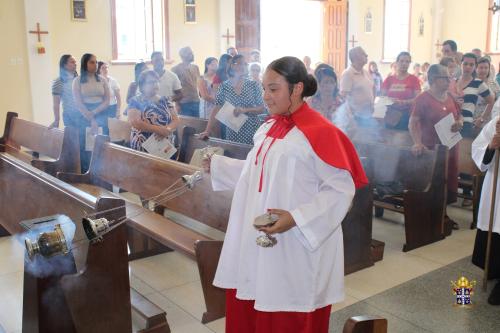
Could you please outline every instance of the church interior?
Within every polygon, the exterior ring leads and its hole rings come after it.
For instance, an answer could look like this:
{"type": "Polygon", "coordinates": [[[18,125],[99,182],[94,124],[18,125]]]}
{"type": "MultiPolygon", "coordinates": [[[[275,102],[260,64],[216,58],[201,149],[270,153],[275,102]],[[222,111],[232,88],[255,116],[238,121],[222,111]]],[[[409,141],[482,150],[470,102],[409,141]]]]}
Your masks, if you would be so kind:
{"type": "MultiPolygon", "coordinates": [[[[437,64],[443,57],[443,41],[454,40],[461,55],[477,49],[500,74],[500,3],[495,0],[50,0],[0,0],[1,60],[5,81],[0,82],[0,123],[4,128],[0,145],[0,333],[41,332],[126,332],[225,333],[224,297],[212,284],[226,229],[233,193],[212,193],[210,181],[196,173],[201,169],[188,164],[195,151],[220,147],[234,158],[245,159],[252,146],[211,137],[203,143],[194,137],[205,128],[182,117],[178,161],[153,157],[110,143],[108,137],[96,137],[88,173],[82,174],[75,153],[79,151],[78,134],[64,127],[62,116],[57,129],[48,129],[54,120],[53,80],[60,75],[60,57],[71,53],[80,72],[80,57],[89,52],[105,64],[121,90],[121,121],[125,120],[127,86],[133,81],[136,64],[143,61],[152,69],[151,52],[162,51],[166,70],[183,63],[179,50],[189,46],[202,76],[207,57],[218,58],[234,47],[250,63],[253,50],[258,50],[262,73],[273,60],[284,56],[309,57],[311,70],[328,63],[338,78],[350,65],[350,51],[360,46],[384,78],[391,76],[391,65],[402,50],[412,54],[408,71],[413,73],[414,65],[437,64]],[[66,230],[53,229],[58,214],[68,215],[76,229],[71,251],[60,249],[70,261],[51,259],[53,268],[42,267],[44,248],[36,225],[44,225],[44,232],[67,238],[66,230]],[[114,278],[110,281],[99,279],[99,273],[114,278]],[[105,218],[112,222],[101,225],[98,219],[105,218]]],[[[500,326],[499,306],[487,303],[496,281],[490,280],[483,290],[483,270],[472,263],[483,173],[477,169],[471,157],[471,138],[460,143],[459,171],[467,175],[459,179],[458,200],[446,205],[448,148],[429,150],[417,161],[411,156],[412,139],[408,131],[384,130],[374,134],[368,131],[351,136],[371,184],[363,190],[357,189],[353,204],[344,221],[345,299],[331,307],[329,332],[499,332],[500,326]],[[407,186],[392,202],[373,195],[380,190],[376,178],[386,184],[407,186]],[[375,327],[346,331],[350,319],[359,315],[374,319],[375,327]],[[469,306],[458,305],[457,284],[463,283],[462,276],[468,281],[461,289],[471,291],[469,306]],[[386,175],[398,173],[398,184],[386,175]]],[[[130,126],[123,139],[129,138],[130,126]]]]}

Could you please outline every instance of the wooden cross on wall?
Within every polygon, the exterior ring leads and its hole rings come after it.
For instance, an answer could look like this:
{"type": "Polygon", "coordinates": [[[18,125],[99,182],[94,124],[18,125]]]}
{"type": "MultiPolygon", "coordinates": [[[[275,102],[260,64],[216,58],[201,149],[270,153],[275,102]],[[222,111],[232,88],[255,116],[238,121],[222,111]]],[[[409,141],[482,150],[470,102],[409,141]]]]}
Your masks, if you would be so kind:
{"type": "Polygon", "coordinates": [[[230,44],[230,40],[231,38],[235,38],[235,36],[230,34],[229,30],[227,27],[227,31],[225,35],[222,35],[223,38],[226,38],[226,44],[228,45],[230,44]]]}
{"type": "Polygon", "coordinates": [[[41,42],[41,35],[44,34],[48,34],[48,31],[41,31],[40,28],[40,23],[37,23],[37,30],[30,30],[29,33],[32,34],[37,34],[37,35],[38,42],[41,42]]]}
{"type": "Polygon", "coordinates": [[[359,42],[355,40],[354,35],[352,35],[352,39],[347,41],[350,43],[351,43],[351,48],[354,48],[355,44],[355,43],[359,42]]]}

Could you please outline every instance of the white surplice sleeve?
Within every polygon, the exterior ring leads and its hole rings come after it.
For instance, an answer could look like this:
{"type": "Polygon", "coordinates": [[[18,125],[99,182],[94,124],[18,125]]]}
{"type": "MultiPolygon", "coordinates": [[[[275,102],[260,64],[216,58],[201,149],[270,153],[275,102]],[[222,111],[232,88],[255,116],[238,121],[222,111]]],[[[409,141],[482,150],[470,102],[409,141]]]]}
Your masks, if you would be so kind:
{"type": "Polygon", "coordinates": [[[490,163],[487,165],[483,164],[483,159],[489,144],[494,136],[496,129],[496,123],[498,120],[498,116],[489,122],[482,130],[473,142],[472,145],[472,157],[475,163],[479,169],[483,172],[487,171],[494,163],[490,163]]]}
{"type": "Polygon", "coordinates": [[[215,191],[234,190],[236,184],[239,179],[245,163],[245,160],[234,159],[225,156],[217,155],[213,155],[211,159],[210,169],[212,185],[213,190],[215,191]]]}
{"type": "Polygon", "coordinates": [[[294,209],[290,212],[296,223],[297,227],[295,230],[296,235],[306,248],[311,251],[318,249],[321,245],[341,224],[349,209],[355,193],[355,185],[349,172],[345,170],[334,168],[316,157],[315,166],[315,171],[320,180],[318,193],[307,203],[301,205],[294,209]]]}

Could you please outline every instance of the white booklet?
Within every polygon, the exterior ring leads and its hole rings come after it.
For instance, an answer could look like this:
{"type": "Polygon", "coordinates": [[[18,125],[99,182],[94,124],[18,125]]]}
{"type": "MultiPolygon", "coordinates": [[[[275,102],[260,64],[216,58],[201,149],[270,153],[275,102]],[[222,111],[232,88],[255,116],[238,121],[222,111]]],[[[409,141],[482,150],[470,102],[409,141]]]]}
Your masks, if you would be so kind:
{"type": "Polygon", "coordinates": [[[92,134],[92,128],[90,127],[86,127],[85,146],[85,150],[88,151],[93,151],[95,140],[96,135],[102,135],[103,133],[103,129],[102,127],[98,127],[98,129],[97,134],[92,134]]]}
{"type": "Polygon", "coordinates": [[[156,156],[166,159],[170,159],[177,151],[170,139],[166,137],[161,137],[161,139],[157,139],[159,138],[156,134],[152,134],[141,146],[149,153],[156,156]]]}
{"type": "Polygon", "coordinates": [[[462,138],[460,132],[452,132],[451,128],[455,121],[453,114],[451,113],[444,117],[437,123],[434,126],[438,136],[442,144],[447,146],[450,149],[456,145],[462,138]]]}
{"type": "Polygon", "coordinates": [[[244,114],[240,114],[239,116],[235,116],[234,113],[235,107],[231,104],[229,102],[225,102],[221,109],[217,113],[215,118],[234,131],[239,133],[239,131],[248,118],[248,116],[244,114]]]}
{"type": "Polygon", "coordinates": [[[387,106],[392,105],[393,103],[392,99],[390,97],[384,96],[379,96],[375,98],[374,105],[374,111],[372,115],[375,118],[384,118],[387,111],[387,106]]]}

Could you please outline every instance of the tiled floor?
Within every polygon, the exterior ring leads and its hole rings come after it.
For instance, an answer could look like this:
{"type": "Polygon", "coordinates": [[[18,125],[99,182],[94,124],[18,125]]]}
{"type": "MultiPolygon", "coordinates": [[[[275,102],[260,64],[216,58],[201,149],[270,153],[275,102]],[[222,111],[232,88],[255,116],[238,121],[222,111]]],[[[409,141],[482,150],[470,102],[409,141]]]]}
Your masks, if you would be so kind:
{"type": "MultiPolygon", "coordinates": [[[[472,216],[471,211],[457,207],[450,207],[448,214],[459,223],[461,229],[453,232],[452,236],[433,244],[405,253],[401,250],[404,243],[404,229],[401,216],[387,211],[382,219],[374,219],[373,238],[386,242],[384,259],[371,267],[346,276],[346,298],[344,302],[334,305],[331,312],[335,312],[422,275],[470,255],[472,251],[475,233],[468,228],[472,216]]],[[[196,263],[190,259],[176,252],[171,252],[156,256],[131,262],[130,267],[131,284],[137,290],[166,311],[169,324],[173,333],[197,333],[224,332],[224,318],[205,325],[199,323],[204,309],[204,303],[196,263]]],[[[0,238],[0,324],[7,333],[21,331],[22,312],[23,248],[13,237],[0,238]]]]}

